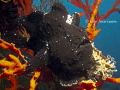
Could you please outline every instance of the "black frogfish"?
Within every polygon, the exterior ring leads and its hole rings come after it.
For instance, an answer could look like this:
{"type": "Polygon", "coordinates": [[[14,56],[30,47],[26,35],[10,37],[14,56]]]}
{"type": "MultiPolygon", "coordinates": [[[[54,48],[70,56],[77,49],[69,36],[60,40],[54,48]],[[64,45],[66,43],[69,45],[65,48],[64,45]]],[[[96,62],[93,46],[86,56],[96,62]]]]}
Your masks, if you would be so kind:
{"type": "Polygon", "coordinates": [[[69,14],[66,9],[63,5],[59,3],[55,3],[52,7],[51,11],[50,12],[45,14],[45,13],[38,11],[34,12],[29,15],[21,17],[17,19],[16,18],[16,22],[22,25],[27,31],[30,35],[30,38],[22,37],[18,36],[17,33],[12,34],[8,31],[4,31],[2,35],[2,38],[7,41],[15,43],[17,47],[22,48],[27,48],[33,50],[35,55],[34,56],[30,58],[26,58],[28,61],[28,65],[25,71],[26,72],[31,72],[38,68],[39,67],[46,66],[57,76],[60,81],[61,86],[70,86],[74,84],[76,84],[82,80],[84,79],[82,78],[88,79],[89,73],[88,75],[88,70],[91,68],[92,64],[92,47],[90,42],[82,26],[79,26],[80,21],[79,14],[75,13],[72,15],[69,14]]]}

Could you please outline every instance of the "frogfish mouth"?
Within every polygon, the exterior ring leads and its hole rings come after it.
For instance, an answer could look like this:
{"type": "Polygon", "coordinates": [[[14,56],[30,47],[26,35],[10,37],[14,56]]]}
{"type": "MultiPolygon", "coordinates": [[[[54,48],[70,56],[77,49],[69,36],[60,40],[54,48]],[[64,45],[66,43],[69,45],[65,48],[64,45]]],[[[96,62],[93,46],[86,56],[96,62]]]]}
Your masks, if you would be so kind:
{"type": "Polygon", "coordinates": [[[28,61],[28,65],[25,71],[26,72],[32,72],[39,67],[46,66],[57,76],[62,86],[70,86],[79,82],[84,79],[88,79],[89,75],[88,70],[91,68],[92,64],[92,47],[90,42],[82,26],[79,26],[80,20],[79,16],[76,12],[72,15],[69,14],[66,9],[63,5],[59,3],[55,3],[52,7],[51,11],[50,12],[45,14],[45,13],[39,11],[33,12],[29,15],[18,18],[17,18],[15,22],[19,24],[26,29],[26,30],[30,35],[30,37],[28,38],[18,35],[17,31],[12,33],[8,31],[4,31],[2,35],[3,39],[9,42],[14,42],[17,47],[22,48],[26,48],[30,49],[34,51],[34,56],[30,58],[26,58],[28,61]]]}

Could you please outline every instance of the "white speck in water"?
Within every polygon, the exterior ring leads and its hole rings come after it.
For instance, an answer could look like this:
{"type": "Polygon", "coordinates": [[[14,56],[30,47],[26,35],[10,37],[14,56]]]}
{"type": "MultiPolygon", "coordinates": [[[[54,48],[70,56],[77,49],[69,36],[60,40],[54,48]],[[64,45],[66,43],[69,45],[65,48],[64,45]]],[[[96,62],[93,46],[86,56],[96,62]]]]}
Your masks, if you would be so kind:
{"type": "Polygon", "coordinates": [[[25,21],[25,19],[22,20],[25,21]]]}
{"type": "Polygon", "coordinates": [[[55,42],[58,43],[58,41],[55,42]]]}
{"type": "Polygon", "coordinates": [[[16,35],[16,34],[17,33],[13,34],[16,35]]]}
{"type": "Polygon", "coordinates": [[[49,47],[46,48],[49,49],[49,47]]]}
{"type": "Polygon", "coordinates": [[[70,38],[70,43],[72,41],[70,38]]]}
{"type": "Polygon", "coordinates": [[[64,16],[63,17],[64,19],[64,16]]]}
{"type": "Polygon", "coordinates": [[[47,50],[46,52],[45,50],[44,55],[47,54],[47,50]]]}
{"type": "Polygon", "coordinates": [[[77,52],[79,51],[74,51],[77,52]]]}
{"type": "Polygon", "coordinates": [[[27,42],[28,42],[30,38],[27,38],[27,42]]]}
{"type": "Polygon", "coordinates": [[[83,47],[83,45],[80,45],[80,47],[83,47]]]}
{"type": "Polygon", "coordinates": [[[46,46],[48,46],[48,43],[46,43],[46,46]]]}
{"type": "Polygon", "coordinates": [[[86,37],[84,36],[81,38],[86,39],[86,37]]]}

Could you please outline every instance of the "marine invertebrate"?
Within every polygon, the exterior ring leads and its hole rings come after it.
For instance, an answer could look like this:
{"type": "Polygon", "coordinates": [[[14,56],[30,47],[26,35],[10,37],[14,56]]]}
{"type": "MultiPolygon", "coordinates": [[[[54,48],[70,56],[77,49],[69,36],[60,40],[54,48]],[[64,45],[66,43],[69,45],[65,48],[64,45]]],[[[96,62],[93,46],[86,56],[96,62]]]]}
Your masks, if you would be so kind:
{"type": "Polygon", "coordinates": [[[32,12],[33,12],[32,3],[33,0],[15,0],[13,1],[16,6],[17,4],[17,8],[18,10],[19,16],[28,15],[32,12]]]}
{"type": "MultiPolygon", "coordinates": [[[[17,76],[21,74],[22,72],[26,67],[27,62],[26,62],[23,64],[21,64],[20,60],[15,56],[10,54],[9,56],[8,54],[8,59],[10,60],[8,60],[5,58],[1,60],[0,61],[0,66],[5,67],[2,71],[3,71],[1,75],[0,73],[0,78],[2,78],[10,80],[12,87],[9,89],[5,89],[8,90],[17,90],[17,85],[18,81],[17,80],[17,76]]],[[[0,46],[1,47],[5,49],[9,50],[13,52],[23,59],[24,59],[24,57],[21,53],[20,50],[15,47],[14,44],[10,44],[0,39],[0,43],[1,41],[0,46]]]]}
{"type": "Polygon", "coordinates": [[[21,53],[19,49],[15,47],[15,44],[11,43],[11,44],[4,41],[5,40],[0,39],[0,47],[11,51],[15,53],[23,59],[24,59],[24,57],[21,53]]]}
{"type": "Polygon", "coordinates": [[[12,87],[11,88],[7,88],[4,90],[17,90],[18,82],[18,77],[16,76],[9,76],[8,81],[9,79],[12,87]]]}
{"type": "Polygon", "coordinates": [[[7,3],[11,1],[12,0],[1,0],[2,2],[7,3]]]}
{"type": "Polygon", "coordinates": [[[91,6],[90,4],[89,6],[88,1],[89,0],[85,0],[85,4],[81,1],[83,0],[71,0],[71,3],[80,8],[84,10],[85,11],[86,19],[88,20],[88,24],[86,28],[86,31],[90,40],[93,41],[94,39],[100,31],[101,29],[96,30],[97,25],[99,22],[100,21],[103,19],[107,18],[111,13],[116,12],[120,12],[120,9],[116,7],[120,4],[120,0],[116,0],[116,1],[107,13],[103,15],[99,15],[98,9],[100,4],[102,1],[103,0],[94,0],[94,1],[91,6]]]}
{"type": "MultiPolygon", "coordinates": [[[[1,60],[0,61],[0,66],[3,67],[7,67],[2,70],[2,74],[0,74],[0,78],[2,78],[10,80],[12,87],[9,89],[5,89],[8,90],[17,90],[18,81],[17,76],[24,74],[24,72],[23,72],[25,69],[27,65],[27,61],[24,60],[24,64],[21,63],[19,59],[15,56],[10,54],[9,56],[8,54],[8,59],[10,60],[8,60],[5,58],[1,60]]],[[[6,42],[1,39],[0,38],[1,44],[0,42],[0,47],[1,47],[5,49],[9,50],[13,52],[19,56],[23,59],[24,59],[24,57],[21,53],[20,50],[15,47],[14,44],[11,44],[6,42]]],[[[30,90],[34,90],[37,84],[36,82],[35,82],[40,75],[40,71],[34,71],[35,74],[32,78],[30,82],[30,90]]]]}
{"type": "Polygon", "coordinates": [[[101,73],[102,79],[111,78],[113,73],[114,72],[118,71],[114,68],[116,68],[115,65],[116,62],[115,62],[114,58],[109,55],[106,57],[103,55],[102,56],[102,52],[96,48],[95,48],[93,44],[92,43],[93,51],[92,55],[94,59],[93,60],[94,63],[93,68],[92,66],[90,72],[92,69],[92,74],[91,75],[95,76],[93,77],[98,77],[101,73]]]}
{"type": "MultiPolygon", "coordinates": [[[[17,24],[22,24],[22,25],[25,29],[25,31],[18,31],[20,35],[17,35],[17,31],[14,35],[12,31],[10,35],[8,31],[3,31],[2,34],[2,38],[7,41],[9,42],[13,42],[14,40],[15,45],[20,48],[28,48],[34,51],[34,56],[30,58],[25,58],[28,62],[24,61],[24,56],[21,53],[14,45],[6,42],[2,40],[0,40],[1,41],[0,45],[1,47],[12,51],[22,58],[24,62],[24,64],[21,63],[19,58],[13,55],[9,55],[8,59],[10,59],[10,61],[6,59],[2,59],[0,62],[2,67],[9,67],[4,69],[2,75],[1,73],[1,78],[6,78],[10,76],[16,76],[21,75],[25,72],[26,73],[34,72],[36,74],[32,78],[30,82],[30,90],[34,90],[36,86],[36,81],[41,74],[42,76],[42,72],[35,71],[40,67],[44,68],[44,66],[45,66],[50,69],[53,74],[57,77],[59,81],[62,86],[73,86],[65,88],[73,88],[73,89],[77,88],[82,90],[86,89],[88,90],[92,90],[98,87],[102,82],[103,81],[109,81],[114,80],[114,82],[119,83],[119,79],[109,78],[107,77],[111,77],[113,70],[110,68],[115,68],[114,63],[111,59],[104,57],[100,51],[93,46],[89,40],[84,30],[80,25],[79,27],[79,14],[77,13],[73,14],[73,16],[70,22],[65,22],[69,19],[68,18],[67,16],[71,16],[66,10],[64,6],[59,3],[55,3],[52,8],[52,12],[45,14],[39,11],[31,13],[30,15],[17,19],[19,23],[17,24]],[[5,63],[2,62],[7,62],[8,64],[7,66],[5,63]],[[39,21],[37,18],[35,17],[39,17],[39,21]],[[27,37],[23,36],[26,34],[27,37]],[[103,69],[105,70],[101,70],[101,68],[103,69]],[[97,82],[98,80],[98,83],[94,83],[97,82]],[[29,35],[29,40],[28,38],[29,35]]],[[[11,78],[11,82],[14,81],[13,86],[13,90],[17,88],[16,83],[17,85],[15,78],[11,78]]],[[[93,18],[96,17],[94,13],[93,18]]]]}
{"type": "Polygon", "coordinates": [[[34,71],[34,75],[30,81],[30,89],[28,90],[35,90],[36,87],[38,83],[36,83],[36,81],[40,75],[40,71],[34,71]]]}
{"type": "MultiPolygon", "coordinates": [[[[4,73],[0,74],[0,78],[6,78],[11,75],[14,75],[18,72],[23,71],[26,67],[27,62],[25,61],[24,60],[25,64],[21,64],[20,60],[15,56],[13,55],[8,55],[8,58],[12,61],[7,61],[7,59],[3,58],[5,59],[0,60],[0,66],[6,67],[3,71],[3,72],[4,73]]],[[[5,49],[9,50],[13,52],[19,56],[23,59],[24,59],[24,57],[21,53],[20,50],[15,47],[14,44],[10,44],[0,39],[1,43],[0,42],[0,47],[4,48],[5,49]]]]}

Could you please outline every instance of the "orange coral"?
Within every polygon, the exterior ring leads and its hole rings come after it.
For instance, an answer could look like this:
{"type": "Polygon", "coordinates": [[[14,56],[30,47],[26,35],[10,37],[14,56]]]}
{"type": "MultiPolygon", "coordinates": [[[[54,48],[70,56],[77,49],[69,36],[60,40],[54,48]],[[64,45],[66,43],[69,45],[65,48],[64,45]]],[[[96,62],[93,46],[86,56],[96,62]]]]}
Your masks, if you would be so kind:
{"type": "Polygon", "coordinates": [[[82,81],[81,84],[81,90],[95,90],[96,89],[96,85],[95,84],[92,80],[87,80],[89,81],[82,81]]]}
{"type": "MultiPolygon", "coordinates": [[[[1,60],[0,61],[0,66],[5,67],[7,67],[3,69],[3,73],[1,75],[0,73],[0,78],[6,78],[10,75],[16,75],[17,72],[23,71],[26,67],[27,61],[25,64],[21,64],[21,63],[18,57],[15,56],[10,54],[9,56],[8,54],[8,60],[5,58],[1,60]],[[8,61],[9,60],[11,61],[8,61]]],[[[11,51],[18,55],[19,56],[23,59],[24,59],[24,57],[21,53],[19,49],[16,48],[14,44],[10,43],[12,44],[6,42],[1,39],[0,40],[1,44],[0,42],[0,47],[11,51]]]]}
{"type": "Polygon", "coordinates": [[[79,17],[81,17],[85,14],[81,12],[82,13],[78,13],[79,15],[79,17]]]}
{"type": "Polygon", "coordinates": [[[91,80],[81,81],[83,82],[78,83],[78,84],[71,87],[68,87],[63,90],[97,90],[97,88],[101,86],[104,82],[104,81],[116,83],[120,83],[120,78],[107,78],[104,80],[100,79],[102,80],[100,80],[96,83],[91,80]]]}
{"type": "Polygon", "coordinates": [[[18,81],[18,77],[14,76],[10,76],[9,78],[12,86],[11,88],[6,88],[6,90],[17,90],[18,81]]]}
{"type": "Polygon", "coordinates": [[[96,23],[95,18],[98,12],[98,9],[99,5],[102,1],[103,0],[98,0],[97,5],[96,3],[91,14],[91,16],[87,26],[86,31],[88,33],[88,37],[92,42],[96,36],[97,36],[100,31],[100,29],[96,30],[96,23]]]}
{"type": "Polygon", "coordinates": [[[71,3],[78,7],[83,9],[85,12],[86,17],[88,21],[88,25],[87,26],[86,31],[88,35],[88,37],[92,42],[94,39],[100,31],[100,29],[96,30],[97,25],[99,22],[100,21],[103,19],[107,18],[111,13],[116,12],[120,12],[120,9],[119,8],[115,8],[120,4],[120,0],[116,0],[116,1],[109,11],[105,14],[103,15],[99,15],[98,10],[98,8],[100,4],[102,1],[103,0],[94,0],[93,4],[91,5],[88,4],[88,0],[85,0],[85,4],[81,1],[83,0],[71,0],[71,3]]]}
{"type": "Polygon", "coordinates": [[[14,0],[14,4],[18,6],[17,9],[18,7],[18,13],[21,15],[19,16],[28,15],[32,12],[33,12],[32,1],[34,0],[14,0]],[[21,9],[22,7],[22,11],[21,9]]]}
{"type": "MultiPolygon", "coordinates": [[[[6,67],[3,69],[3,73],[1,75],[0,73],[0,78],[2,78],[10,80],[12,87],[8,89],[7,87],[6,90],[17,90],[18,81],[17,76],[22,74],[24,69],[26,68],[27,64],[27,63],[26,61],[23,65],[20,61],[19,58],[13,55],[9,54],[8,56],[8,60],[5,58],[1,60],[0,61],[0,66],[2,67],[6,67]]],[[[1,44],[0,42],[0,47],[4,48],[5,49],[9,50],[13,52],[19,56],[23,59],[24,59],[24,57],[21,53],[19,49],[16,48],[14,44],[11,44],[6,42],[1,39],[0,38],[1,44]]],[[[35,73],[31,80],[30,81],[30,89],[28,90],[35,90],[35,88],[37,85],[36,81],[40,75],[40,71],[36,71],[33,73],[35,73]]]]}
{"type": "Polygon", "coordinates": [[[100,31],[100,29],[96,30],[96,26],[98,22],[96,21],[96,17],[98,14],[98,8],[101,1],[102,3],[102,0],[95,0],[93,5],[92,6],[92,11],[90,11],[90,6],[88,4],[88,0],[86,0],[86,7],[84,4],[81,0],[72,0],[72,2],[71,3],[78,7],[82,8],[86,13],[86,17],[88,21],[88,25],[86,29],[87,35],[88,33],[88,37],[92,42],[94,39],[96,35],[97,37],[97,35],[100,31]],[[90,17],[89,15],[90,13],[90,17]]]}
{"type": "Polygon", "coordinates": [[[24,52],[27,54],[31,56],[34,56],[34,51],[30,49],[24,48],[19,51],[24,52]]]}
{"type": "Polygon", "coordinates": [[[1,39],[0,40],[0,47],[11,51],[18,55],[19,56],[23,59],[24,59],[24,55],[22,55],[19,49],[15,47],[15,46],[12,42],[11,44],[6,42],[1,39]]]}
{"type": "MultiPolygon", "coordinates": [[[[89,22],[87,28],[86,30],[91,41],[95,39],[93,38],[98,34],[100,30],[96,30],[96,26],[99,20],[103,20],[101,19],[105,18],[110,15],[110,13],[115,11],[119,11],[120,10],[115,8],[120,2],[120,0],[116,0],[116,2],[107,14],[100,16],[98,14],[98,7],[101,1],[103,0],[94,0],[94,4],[92,6],[91,4],[92,10],[91,12],[90,10],[90,6],[88,4],[88,0],[85,0],[86,4],[86,6],[83,4],[81,0],[72,0],[75,5],[79,7],[84,9],[86,11],[86,15],[89,22]],[[96,22],[90,22],[91,21],[98,21],[96,22]]],[[[10,80],[12,87],[9,89],[5,89],[8,90],[17,90],[17,87],[18,81],[16,76],[20,75],[26,67],[27,66],[26,64],[28,63],[22,64],[21,63],[18,57],[15,56],[10,54],[9,56],[8,54],[8,60],[4,58],[5,59],[0,60],[0,66],[5,67],[2,74],[0,74],[0,78],[5,78],[10,80]]],[[[106,78],[106,80],[100,80],[96,83],[90,80],[86,81],[83,81],[79,83],[78,84],[71,87],[66,88],[65,90],[95,90],[105,81],[107,81],[115,83],[120,83],[120,78],[106,78]]],[[[18,7],[19,13],[19,14],[23,15],[27,15],[31,13],[32,11],[32,0],[14,0],[14,3],[18,5],[20,5],[20,7],[18,7]],[[20,8],[21,6],[23,10],[20,10],[20,8]]],[[[19,56],[23,59],[24,59],[24,57],[21,53],[19,49],[16,48],[14,44],[10,43],[12,44],[6,42],[1,39],[0,40],[0,47],[3,48],[4,48],[13,52],[19,56]]],[[[31,80],[30,81],[30,90],[34,90],[37,84],[36,81],[40,75],[40,72],[38,71],[33,72],[35,73],[31,80]]],[[[33,55],[32,53],[31,55],[33,55]]]]}
{"type": "Polygon", "coordinates": [[[7,67],[3,69],[3,73],[1,75],[0,73],[0,78],[6,78],[11,75],[17,75],[17,73],[22,72],[26,67],[27,66],[25,62],[25,64],[21,64],[20,60],[15,56],[13,55],[8,55],[8,58],[12,61],[9,61],[5,59],[0,60],[0,66],[5,67],[7,67]]]}
{"type": "MultiPolygon", "coordinates": [[[[17,82],[18,82],[16,77],[14,76],[17,76],[21,74],[22,74],[23,70],[26,68],[27,64],[27,63],[26,61],[23,65],[20,61],[19,58],[15,56],[10,54],[9,56],[8,54],[8,60],[5,58],[1,60],[0,61],[0,66],[2,67],[6,67],[1,71],[3,71],[1,75],[0,73],[0,78],[2,78],[10,80],[12,87],[9,89],[5,89],[8,90],[17,90],[17,82]]],[[[19,49],[16,48],[14,44],[11,44],[6,42],[1,39],[0,40],[1,44],[0,42],[0,47],[4,48],[5,49],[9,50],[13,52],[19,56],[23,59],[24,59],[24,57],[21,53],[19,49]]]]}
{"type": "Polygon", "coordinates": [[[120,78],[107,78],[105,81],[116,83],[120,83],[120,78]]]}
{"type": "Polygon", "coordinates": [[[40,74],[40,71],[34,71],[34,75],[30,81],[30,89],[28,90],[35,90],[35,87],[39,84],[35,81],[39,78],[40,74]]]}

